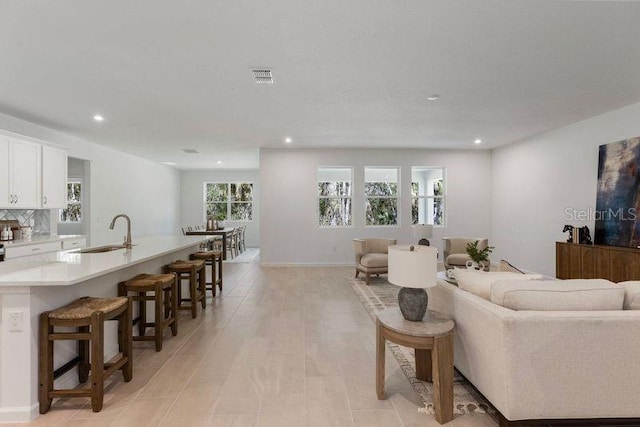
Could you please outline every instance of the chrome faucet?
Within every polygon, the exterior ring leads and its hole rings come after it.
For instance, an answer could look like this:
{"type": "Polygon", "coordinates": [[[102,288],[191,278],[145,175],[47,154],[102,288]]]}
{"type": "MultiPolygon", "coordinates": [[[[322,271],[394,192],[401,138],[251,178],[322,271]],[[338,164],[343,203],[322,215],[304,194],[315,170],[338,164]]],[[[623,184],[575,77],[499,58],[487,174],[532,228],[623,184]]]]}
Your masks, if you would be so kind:
{"type": "Polygon", "coordinates": [[[131,221],[129,217],[127,215],[123,214],[118,214],[113,218],[111,223],[109,227],[109,229],[113,230],[115,225],[115,221],[120,217],[123,217],[127,222],[127,234],[124,243],[124,245],[126,249],[131,249],[132,247],[131,232],[131,221]]]}

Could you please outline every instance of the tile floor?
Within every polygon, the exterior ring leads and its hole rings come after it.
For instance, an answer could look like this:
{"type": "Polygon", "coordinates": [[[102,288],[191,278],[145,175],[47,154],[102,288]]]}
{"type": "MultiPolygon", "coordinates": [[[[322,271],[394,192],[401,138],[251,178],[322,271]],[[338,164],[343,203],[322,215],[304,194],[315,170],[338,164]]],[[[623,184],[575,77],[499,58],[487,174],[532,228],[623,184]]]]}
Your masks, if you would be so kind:
{"type": "MultiPolygon", "coordinates": [[[[181,315],[179,335],[173,338],[167,330],[163,352],[155,353],[151,343],[135,342],[134,379],[129,383],[124,383],[120,374],[114,375],[108,384],[103,411],[93,414],[87,399],[56,400],[50,412],[25,425],[50,426],[249,426],[367,426],[438,426],[433,416],[418,413],[419,400],[391,354],[387,356],[386,381],[387,401],[377,401],[375,390],[375,327],[345,279],[353,273],[351,268],[260,268],[257,263],[227,263],[224,270],[225,290],[212,301],[210,295],[205,313],[194,320],[186,312],[181,315]]],[[[461,415],[447,426],[497,426],[487,414],[461,415]]]]}

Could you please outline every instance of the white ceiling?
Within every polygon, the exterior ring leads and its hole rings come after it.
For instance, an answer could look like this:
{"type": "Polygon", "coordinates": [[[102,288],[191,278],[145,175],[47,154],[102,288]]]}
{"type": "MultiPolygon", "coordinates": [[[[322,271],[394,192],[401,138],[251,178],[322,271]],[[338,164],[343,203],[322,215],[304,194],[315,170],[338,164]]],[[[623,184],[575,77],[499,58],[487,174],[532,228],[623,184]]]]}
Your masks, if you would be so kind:
{"type": "Polygon", "coordinates": [[[259,147],[284,147],[283,138],[291,135],[294,147],[365,147],[474,148],[473,139],[483,138],[482,148],[491,148],[640,101],[640,3],[607,1],[495,0],[249,0],[135,0],[0,0],[0,111],[156,161],[175,161],[179,168],[256,168],[259,147]],[[252,81],[251,67],[272,67],[276,84],[259,86],[252,81]],[[91,117],[98,112],[106,117],[104,123],[95,123],[91,117]],[[197,148],[200,155],[183,154],[180,148],[197,148]],[[426,97],[436,92],[442,98],[430,103],[426,97]]]}

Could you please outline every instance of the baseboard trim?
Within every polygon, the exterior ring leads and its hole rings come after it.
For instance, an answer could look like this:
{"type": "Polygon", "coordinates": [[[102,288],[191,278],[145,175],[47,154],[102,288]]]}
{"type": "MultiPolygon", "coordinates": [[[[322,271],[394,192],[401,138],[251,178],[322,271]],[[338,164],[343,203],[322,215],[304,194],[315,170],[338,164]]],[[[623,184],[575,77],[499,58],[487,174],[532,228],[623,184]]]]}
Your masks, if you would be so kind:
{"type": "Polygon", "coordinates": [[[30,406],[14,407],[4,407],[0,408],[0,423],[23,423],[33,421],[39,414],[39,405],[40,404],[36,403],[30,406]]]}

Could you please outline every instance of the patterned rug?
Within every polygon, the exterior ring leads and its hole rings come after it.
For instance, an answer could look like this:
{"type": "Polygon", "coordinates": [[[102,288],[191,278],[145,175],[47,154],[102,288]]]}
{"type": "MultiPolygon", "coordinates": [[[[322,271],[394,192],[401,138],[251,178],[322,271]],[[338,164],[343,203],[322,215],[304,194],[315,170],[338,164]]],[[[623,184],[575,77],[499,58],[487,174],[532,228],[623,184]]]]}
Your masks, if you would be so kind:
{"type": "MultiPolygon", "coordinates": [[[[348,279],[354,291],[360,299],[372,320],[376,320],[376,313],[387,308],[398,307],[397,298],[399,287],[392,285],[383,278],[377,278],[371,277],[370,286],[366,286],[364,280],[348,279]]],[[[391,342],[387,341],[387,345],[414,389],[424,403],[425,408],[419,408],[419,412],[434,413],[433,398],[433,384],[416,378],[414,349],[401,346],[391,342]]],[[[454,413],[461,414],[475,412],[479,413],[494,412],[494,410],[490,405],[456,369],[454,376],[454,413]]]]}

